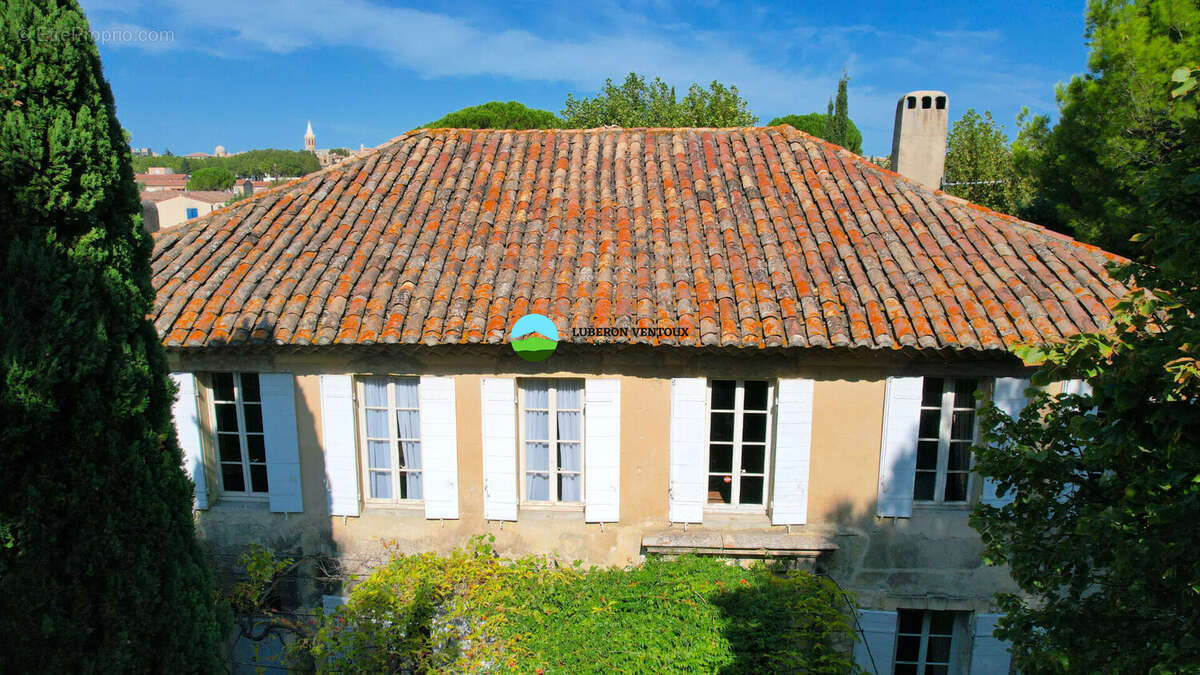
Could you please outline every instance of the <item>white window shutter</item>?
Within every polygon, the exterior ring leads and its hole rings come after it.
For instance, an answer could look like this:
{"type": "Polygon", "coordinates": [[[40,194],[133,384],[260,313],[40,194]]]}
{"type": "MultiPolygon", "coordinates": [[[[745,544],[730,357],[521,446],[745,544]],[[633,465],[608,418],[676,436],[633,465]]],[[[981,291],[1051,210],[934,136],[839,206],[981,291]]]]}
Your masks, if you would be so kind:
{"type": "Polygon", "coordinates": [[[455,397],[455,381],[453,377],[421,376],[418,389],[421,444],[422,475],[426,518],[431,519],[457,519],[459,515],[459,502],[455,397]]]}
{"type": "Polygon", "coordinates": [[[1092,393],[1092,388],[1086,380],[1078,379],[1073,379],[1062,382],[1062,394],[1089,395],[1092,393]]]}
{"type": "Polygon", "coordinates": [[[776,438],[771,518],[774,525],[806,524],[814,394],[814,382],[810,379],[780,379],[777,386],[776,438]]]}
{"type": "Polygon", "coordinates": [[[706,449],[707,381],[703,378],[673,378],[671,386],[670,454],[669,517],[670,522],[699,523],[703,521],[703,509],[706,499],[706,484],[707,468],[705,464],[706,449]]]}
{"type": "Polygon", "coordinates": [[[325,468],[328,511],[331,516],[360,516],[360,508],[353,382],[351,374],[320,375],[322,440],[325,468]]]}
{"type": "Polygon", "coordinates": [[[892,611],[859,610],[858,615],[858,624],[862,631],[859,641],[855,643],[854,650],[855,663],[866,672],[881,675],[888,675],[892,674],[897,626],[897,613],[892,611]]]}
{"type": "MultiPolygon", "coordinates": [[[[996,378],[993,389],[993,400],[997,407],[1014,420],[1018,419],[1028,400],[1024,392],[1032,385],[1028,378],[996,378]]],[[[1011,489],[1002,496],[997,495],[997,482],[990,478],[984,478],[980,502],[993,506],[1000,507],[1010,503],[1014,500],[1015,494],[1011,489]]]]}
{"type": "Polygon", "coordinates": [[[481,383],[483,412],[482,419],[482,435],[484,486],[484,517],[488,520],[504,520],[515,521],[517,517],[517,457],[515,380],[511,378],[483,378],[481,383]]]}
{"type": "Polygon", "coordinates": [[[975,632],[970,663],[970,675],[1007,675],[1010,670],[1010,643],[993,637],[993,631],[996,626],[1001,615],[995,614],[977,614],[975,618],[975,632]]]}
{"type": "Polygon", "coordinates": [[[261,393],[269,492],[269,504],[271,512],[303,512],[303,507],[293,375],[289,373],[261,373],[259,377],[261,393]]]}
{"type": "Polygon", "coordinates": [[[617,522],[619,518],[620,448],[620,380],[613,378],[588,378],[585,383],[584,458],[584,472],[585,522],[617,522]]]}
{"type": "Polygon", "coordinates": [[[198,411],[195,377],[190,373],[176,372],[170,375],[179,390],[172,409],[179,444],[182,451],[183,467],[194,485],[194,508],[200,510],[208,509],[208,494],[201,439],[201,429],[198,411]]]}
{"type": "Polygon", "coordinates": [[[916,465],[916,452],[922,394],[923,377],[889,377],[886,386],[884,416],[880,458],[877,514],[886,517],[911,517],[916,465]]]}

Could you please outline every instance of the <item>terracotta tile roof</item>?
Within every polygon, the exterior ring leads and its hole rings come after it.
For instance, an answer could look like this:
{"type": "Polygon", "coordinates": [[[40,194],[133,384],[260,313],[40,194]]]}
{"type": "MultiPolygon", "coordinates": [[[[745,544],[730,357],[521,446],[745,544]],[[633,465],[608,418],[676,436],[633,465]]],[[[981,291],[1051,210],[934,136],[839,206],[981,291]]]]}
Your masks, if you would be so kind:
{"type": "Polygon", "coordinates": [[[189,174],[151,174],[147,173],[143,174],[135,174],[135,182],[139,183],[147,187],[174,187],[182,190],[189,178],[189,174]]]}
{"type": "Polygon", "coordinates": [[[209,203],[220,203],[226,201],[235,194],[231,191],[211,191],[160,190],[156,191],[145,191],[140,193],[141,202],[159,202],[181,197],[185,197],[209,203]]]}
{"type": "Polygon", "coordinates": [[[156,326],[167,346],[500,343],[517,318],[530,311],[550,315],[564,337],[575,328],[687,328],[687,337],[628,337],[620,341],[684,345],[970,349],[1002,349],[1016,342],[1049,342],[1103,325],[1122,289],[1102,268],[1115,255],[919,185],[832,145],[785,126],[735,129],[416,130],[357,158],[268,191],[156,236],[153,264],[156,326]]]}

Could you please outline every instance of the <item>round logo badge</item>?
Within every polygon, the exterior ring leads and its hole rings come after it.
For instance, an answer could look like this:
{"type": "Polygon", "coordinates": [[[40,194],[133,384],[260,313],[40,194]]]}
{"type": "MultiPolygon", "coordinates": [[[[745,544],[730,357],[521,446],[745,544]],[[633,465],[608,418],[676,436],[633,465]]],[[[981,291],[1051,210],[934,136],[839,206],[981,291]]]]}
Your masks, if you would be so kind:
{"type": "Polygon", "coordinates": [[[539,314],[526,314],[516,321],[510,335],[510,342],[515,353],[525,360],[533,362],[544,361],[556,350],[558,339],[558,332],[553,322],[546,316],[539,314]]]}

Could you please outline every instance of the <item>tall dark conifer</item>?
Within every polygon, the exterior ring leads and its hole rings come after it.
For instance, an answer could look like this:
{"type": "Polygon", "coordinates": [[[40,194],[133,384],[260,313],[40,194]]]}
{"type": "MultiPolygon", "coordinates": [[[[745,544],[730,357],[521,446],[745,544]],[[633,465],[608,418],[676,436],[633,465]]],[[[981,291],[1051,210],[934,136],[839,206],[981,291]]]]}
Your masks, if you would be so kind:
{"type": "Polygon", "coordinates": [[[0,4],[0,630],[0,669],[10,672],[208,672],[218,669],[219,631],[211,577],[194,536],[190,483],[181,468],[181,456],[169,416],[173,395],[164,354],[147,315],[153,305],[149,265],[150,241],[140,227],[139,202],[130,165],[129,152],[87,23],[75,1],[6,0],[0,4]]]}

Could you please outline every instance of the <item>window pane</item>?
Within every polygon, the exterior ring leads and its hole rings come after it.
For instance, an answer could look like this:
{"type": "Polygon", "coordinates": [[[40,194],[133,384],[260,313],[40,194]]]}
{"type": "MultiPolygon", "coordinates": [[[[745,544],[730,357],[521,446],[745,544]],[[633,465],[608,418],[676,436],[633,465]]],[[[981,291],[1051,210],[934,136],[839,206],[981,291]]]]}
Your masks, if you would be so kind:
{"type": "Polygon", "coordinates": [[[560,474],[558,478],[559,482],[558,485],[560,501],[567,502],[576,502],[580,501],[580,485],[579,474],[560,474]]]}
{"type": "Polygon", "coordinates": [[[247,432],[256,433],[261,433],[263,429],[262,413],[260,404],[255,403],[253,404],[245,404],[243,407],[243,413],[247,432]]]}
{"type": "Polygon", "coordinates": [[[743,416],[743,431],[742,440],[748,442],[764,442],[766,438],[766,427],[767,415],[764,413],[745,413],[743,416]]]}
{"type": "Polygon", "coordinates": [[[962,473],[948,473],[946,478],[945,501],[966,501],[967,491],[968,474],[964,472],[962,473]]]}
{"type": "Polygon", "coordinates": [[[528,473],[526,476],[526,495],[528,500],[535,501],[549,501],[549,474],[543,473],[528,473]]]}
{"type": "Polygon", "coordinates": [[[215,407],[216,413],[217,431],[234,432],[239,430],[237,419],[236,403],[218,403],[215,407]]]}
{"type": "Polygon", "coordinates": [[[251,487],[253,492],[263,493],[268,491],[267,467],[261,464],[250,465],[251,487]]]}
{"type": "Polygon", "coordinates": [[[391,449],[390,442],[385,440],[375,441],[376,440],[368,441],[368,468],[377,469],[386,469],[391,468],[391,449]]]}
{"type": "Polygon", "coordinates": [[[953,633],[955,613],[950,611],[935,611],[931,612],[930,633],[936,635],[950,635],[953,633]]]}
{"type": "Polygon", "coordinates": [[[549,440],[549,412],[540,411],[527,411],[525,414],[525,435],[526,439],[537,440],[549,440]]]}
{"type": "Polygon", "coordinates": [[[709,476],[709,482],[708,503],[715,504],[727,504],[731,502],[731,489],[732,481],[730,476],[709,476]]]}
{"type": "Polygon", "coordinates": [[[763,477],[743,477],[741,480],[739,500],[740,504],[763,504],[763,477]]]}
{"type": "Polygon", "coordinates": [[[918,434],[920,438],[939,438],[940,419],[941,415],[939,409],[926,409],[921,411],[920,416],[920,422],[918,434]]]}
{"type": "Polygon", "coordinates": [[[918,667],[915,663],[911,664],[906,664],[896,663],[894,670],[894,675],[917,675],[917,671],[918,667]]]}
{"type": "Polygon", "coordinates": [[[248,434],[246,437],[249,462],[262,463],[266,462],[265,453],[265,440],[264,436],[256,434],[248,434]]]}
{"type": "Polygon", "coordinates": [[[922,632],[922,626],[923,612],[919,610],[912,610],[900,609],[898,612],[898,632],[905,633],[918,634],[922,632]]]}
{"type": "Polygon", "coordinates": [[[244,478],[241,464],[222,464],[221,467],[223,488],[225,491],[238,492],[245,492],[245,487],[244,478]]]}
{"type": "Polygon", "coordinates": [[[921,470],[936,470],[937,466],[938,446],[938,441],[919,441],[917,445],[917,458],[916,467],[921,470]]]}
{"type": "Polygon", "coordinates": [[[556,400],[556,405],[558,409],[582,409],[582,382],[578,380],[559,380],[557,387],[556,400]]]}
{"type": "Polygon", "coordinates": [[[712,402],[711,407],[715,410],[732,410],[735,406],[735,402],[736,382],[731,380],[713,380],[711,384],[712,402]]]}
{"type": "Polygon", "coordinates": [[[526,442],[526,456],[525,458],[527,471],[544,471],[550,469],[549,460],[549,444],[545,442],[526,442]]]}
{"type": "Polygon", "coordinates": [[[388,414],[386,409],[368,409],[365,411],[366,425],[366,433],[369,438],[386,439],[390,437],[387,419],[388,414]]]}
{"type": "Polygon", "coordinates": [[[920,642],[921,640],[920,636],[901,635],[897,639],[897,660],[906,661],[917,661],[919,657],[920,642]]]}
{"type": "Polygon", "coordinates": [[[560,443],[558,446],[558,468],[563,471],[581,471],[581,456],[580,445],[577,443],[560,443]]]}
{"type": "Polygon", "coordinates": [[[371,377],[373,378],[364,378],[363,383],[365,398],[365,405],[369,407],[386,407],[388,403],[387,394],[387,381],[383,378],[371,377]]]}
{"type": "Polygon", "coordinates": [[[731,445],[711,444],[709,454],[709,473],[731,473],[733,469],[733,449],[731,445]]]}
{"type": "Polygon", "coordinates": [[[381,499],[392,499],[391,476],[390,472],[384,472],[372,471],[370,474],[370,490],[372,498],[381,499]]]}
{"type": "Polygon", "coordinates": [[[734,440],[733,436],[734,420],[734,413],[715,412],[711,414],[710,435],[710,440],[730,442],[734,440]]]}
{"type": "Polygon", "coordinates": [[[944,382],[942,378],[934,378],[926,377],[923,381],[922,406],[940,407],[943,392],[944,382]]]}
{"type": "Polygon", "coordinates": [[[420,434],[419,413],[415,410],[397,410],[396,413],[398,434],[399,438],[420,439],[420,434]]]}
{"type": "Polygon", "coordinates": [[[581,440],[581,432],[582,412],[557,412],[557,421],[558,427],[557,432],[558,440],[562,440],[577,441],[581,440]]]}
{"type": "Polygon", "coordinates": [[[240,379],[242,392],[242,400],[245,402],[261,402],[259,383],[259,376],[255,373],[240,373],[240,379]]]}
{"type": "Polygon", "coordinates": [[[227,462],[240,462],[241,458],[241,449],[239,437],[235,434],[218,434],[218,440],[220,460],[227,462]]]}
{"type": "Polygon", "coordinates": [[[418,408],[418,380],[414,378],[399,378],[394,381],[394,395],[397,408],[418,408]]]}
{"type": "Polygon", "coordinates": [[[746,410],[760,410],[764,411],[768,409],[768,383],[765,381],[746,381],[744,384],[744,395],[743,408],[746,410]]]}
{"type": "Polygon", "coordinates": [[[951,638],[947,636],[931,636],[928,642],[926,659],[927,663],[948,663],[950,655],[951,642],[951,638]]]}
{"type": "Polygon", "coordinates": [[[418,470],[422,468],[421,463],[421,453],[420,442],[416,441],[402,441],[400,444],[400,468],[411,470],[418,470]]]}
{"type": "Polygon", "coordinates": [[[213,379],[214,399],[224,401],[234,401],[233,373],[213,373],[213,379]]]}
{"type": "Polygon", "coordinates": [[[974,431],[975,411],[954,411],[952,418],[952,424],[951,437],[955,439],[972,440],[974,436],[974,431]]]}
{"type": "Polygon", "coordinates": [[[403,478],[402,484],[405,486],[406,490],[405,498],[417,500],[423,499],[422,472],[417,471],[413,471],[407,473],[403,478]]]}
{"type": "Polygon", "coordinates": [[[955,381],[955,393],[954,406],[957,408],[974,408],[976,404],[974,396],[977,386],[976,380],[972,379],[960,379],[955,381]]]}
{"type": "Polygon", "coordinates": [[[936,477],[936,472],[926,472],[918,471],[915,476],[914,491],[914,499],[919,500],[933,500],[935,495],[936,477]]]}
{"type": "Polygon", "coordinates": [[[948,469],[952,471],[965,470],[969,468],[970,449],[971,445],[969,442],[953,442],[949,444],[948,457],[948,469]]]}
{"type": "Polygon", "coordinates": [[[763,473],[765,452],[765,446],[755,445],[745,445],[742,449],[742,462],[741,471],[749,473],[763,473]]]}
{"type": "Polygon", "coordinates": [[[525,399],[525,408],[545,409],[549,407],[549,399],[548,395],[549,387],[549,383],[544,380],[525,380],[522,385],[524,389],[525,399]]]}
{"type": "Polygon", "coordinates": [[[924,675],[948,675],[948,666],[944,665],[926,665],[924,672],[924,675]]]}

